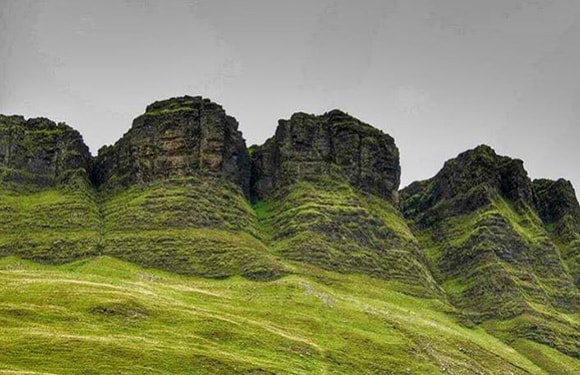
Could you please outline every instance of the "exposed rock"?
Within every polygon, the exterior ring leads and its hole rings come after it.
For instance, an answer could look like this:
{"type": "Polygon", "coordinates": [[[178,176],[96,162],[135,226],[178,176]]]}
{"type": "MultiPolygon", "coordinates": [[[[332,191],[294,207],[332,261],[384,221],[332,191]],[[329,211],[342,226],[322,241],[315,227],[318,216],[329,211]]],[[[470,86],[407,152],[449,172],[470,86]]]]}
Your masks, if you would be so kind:
{"type": "Polygon", "coordinates": [[[540,216],[546,225],[559,224],[564,220],[568,222],[573,230],[580,231],[580,206],[573,186],[569,181],[562,179],[555,181],[544,179],[538,179],[533,182],[534,189],[537,197],[538,209],[540,216]]]}
{"type": "Polygon", "coordinates": [[[249,196],[250,162],[244,139],[238,129],[238,122],[232,117],[227,115],[220,105],[199,97],[185,96],[156,102],[148,106],[145,113],[134,120],[132,127],[115,145],[101,149],[98,154],[96,179],[97,183],[108,190],[140,183],[148,183],[170,177],[203,176],[211,176],[225,179],[240,187],[246,196],[249,196]]]}
{"type": "Polygon", "coordinates": [[[334,110],[320,116],[316,116],[297,112],[288,120],[280,120],[274,137],[253,151],[252,192],[256,199],[261,199],[270,195],[278,188],[288,186],[302,179],[306,180],[324,175],[337,174],[346,178],[352,186],[363,191],[377,195],[393,203],[397,201],[400,178],[399,152],[392,137],[338,110],[334,110]]]}
{"type": "Polygon", "coordinates": [[[437,217],[443,217],[471,212],[490,203],[491,196],[495,193],[517,204],[525,204],[531,207],[535,207],[535,198],[532,184],[521,160],[497,155],[490,146],[482,145],[474,149],[462,153],[455,158],[446,162],[440,172],[430,180],[413,183],[401,191],[402,209],[406,216],[414,218],[416,213],[423,213],[441,201],[447,204],[436,207],[440,211],[437,217]]]}
{"type": "Polygon", "coordinates": [[[20,116],[6,116],[0,115],[0,182],[5,185],[29,186],[46,188],[68,183],[74,177],[80,177],[87,180],[92,161],[90,153],[81,136],[77,131],[62,123],[57,124],[45,118],[35,118],[26,120],[20,116]]]}

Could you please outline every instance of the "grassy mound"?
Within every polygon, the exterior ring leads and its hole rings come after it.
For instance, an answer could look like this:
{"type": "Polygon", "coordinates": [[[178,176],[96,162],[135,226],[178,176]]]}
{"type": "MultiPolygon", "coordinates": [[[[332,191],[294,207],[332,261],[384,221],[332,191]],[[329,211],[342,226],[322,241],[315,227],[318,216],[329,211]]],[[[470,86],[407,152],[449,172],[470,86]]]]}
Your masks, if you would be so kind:
{"type": "Polygon", "coordinates": [[[69,262],[80,257],[95,256],[99,241],[99,228],[100,224],[95,194],[85,185],[79,188],[67,187],[62,187],[37,190],[18,190],[4,187],[0,189],[0,256],[15,255],[38,261],[58,263],[69,262]]]}

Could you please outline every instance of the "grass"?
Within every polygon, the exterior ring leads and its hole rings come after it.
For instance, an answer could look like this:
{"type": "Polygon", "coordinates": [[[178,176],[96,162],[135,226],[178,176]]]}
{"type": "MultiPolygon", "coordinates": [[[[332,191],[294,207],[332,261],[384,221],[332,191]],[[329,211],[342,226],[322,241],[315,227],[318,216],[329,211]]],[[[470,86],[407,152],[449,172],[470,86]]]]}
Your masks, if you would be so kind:
{"type": "Polygon", "coordinates": [[[402,282],[408,292],[420,295],[437,295],[439,290],[422,260],[416,240],[400,214],[394,207],[384,200],[374,196],[360,193],[339,177],[332,176],[306,181],[301,181],[281,191],[266,201],[257,202],[254,207],[267,243],[274,254],[284,259],[309,263],[331,270],[360,273],[402,282]]]}
{"type": "Polygon", "coordinates": [[[3,188],[0,192],[0,255],[19,255],[27,258],[45,262],[68,262],[83,256],[94,256],[99,239],[99,228],[98,210],[95,196],[88,188],[71,191],[64,188],[44,190],[19,191],[3,188]]]}
{"type": "MultiPolygon", "coordinates": [[[[553,363],[538,360],[528,347],[521,346],[521,353],[487,333],[481,328],[469,329],[457,323],[450,312],[453,308],[438,300],[416,298],[393,290],[391,282],[360,275],[345,275],[299,264],[288,264],[301,272],[274,281],[257,282],[235,277],[220,280],[183,276],[143,268],[108,257],[99,257],[59,266],[40,265],[14,257],[0,259],[0,373],[105,373],[173,374],[177,373],[290,374],[392,373],[399,374],[486,373],[545,374],[544,368],[554,370],[553,363]]],[[[535,342],[533,348],[557,359],[563,356],[535,342]]],[[[566,356],[566,369],[573,369],[579,362],[566,356]]]]}
{"type": "Polygon", "coordinates": [[[275,260],[261,241],[261,234],[256,214],[237,187],[220,180],[189,178],[167,180],[141,187],[132,187],[121,193],[103,197],[103,209],[104,231],[103,254],[112,255],[139,264],[177,272],[212,277],[225,277],[239,274],[253,278],[268,278],[277,277],[284,272],[283,267],[275,260]]]}

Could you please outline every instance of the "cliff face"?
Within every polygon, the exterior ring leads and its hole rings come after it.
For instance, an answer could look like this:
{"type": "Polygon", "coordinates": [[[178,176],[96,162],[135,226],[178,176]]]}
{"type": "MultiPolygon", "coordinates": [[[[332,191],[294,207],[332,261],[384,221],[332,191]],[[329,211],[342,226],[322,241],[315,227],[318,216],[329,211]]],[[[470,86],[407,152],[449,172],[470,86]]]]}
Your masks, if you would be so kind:
{"type": "Polygon", "coordinates": [[[580,206],[576,197],[575,191],[572,185],[569,181],[562,179],[555,181],[544,179],[539,179],[533,181],[534,190],[536,194],[538,206],[538,212],[543,221],[548,225],[553,225],[556,232],[564,236],[568,237],[571,232],[576,232],[580,231],[580,206]]]}
{"type": "Polygon", "coordinates": [[[320,116],[298,113],[280,122],[275,134],[267,142],[248,151],[235,119],[227,115],[220,105],[203,98],[186,96],[152,103],[134,122],[130,130],[114,145],[102,148],[93,160],[79,133],[67,126],[44,119],[27,119],[17,116],[0,116],[0,256],[16,255],[38,261],[60,263],[97,255],[109,255],[143,265],[180,273],[219,278],[240,275],[254,279],[274,279],[299,268],[361,274],[387,280],[391,289],[437,300],[463,322],[479,324],[496,337],[540,342],[574,357],[580,357],[580,324],[577,319],[580,303],[580,207],[572,186],[568,181],[530,180],[521,160],[498,155],[489,146],[480,146],[446,162],[441,171],[429,180],[416,182],[398,193],[400,175],[399,152],[392,137],[336,109],[320,116]]]}
{"type": "Polygon", "coordinates": [[[45,118],[25,119],[20,116],[0,116],[0,181],[3,185],[24,186],[39,188],[43,188],[66,184],[78,176],[87,181],[92,162],[92,157],[80,134],[75,130],[64,124],[57,124],[45,118]]]}
{"type": "Polygon", "coordinates": [[[514,203],[535,208],[536,200],[531,182],[521,160],[498,155],[488,146],[482,145],[472,150],[467,151],[446,162],[440,172],[430,180],[415,182],[403,190],[402,208],[407,217],[411,217],[419,223],[423,220],[435,220],[440,217],[447,217],[471,212],[490,203],[493,194],[498,194],[514,203]],[[437,207],[435,211],[429,209],[433,207],[437,207]],[[424,215],[427,210],[431,215],[424,215]]]}
{"type": "Polygon", "coordinates": [[[244,139],[238,129],[237,121],[232,117],[227,115],[221,106],[201,97],[192,97],[187,96],[156,102],[148,106],[146,112],[134,120],[132,128],[115,145],[101,149],[97,158],[96,180],[97,184],[108,190],[140,183],[146,184],[161,179],[173,177],[204,176],[222,178],[240,187],[246,196],[249,195],[250,169],[250,162],[244,139]]]}
{"type": "Polygon", "coordinates": [[[392,137],[338,110],[334,110],[321,116],[317,116],[300,113],[295,114],[288,120],[280,120],[275,136],[254,151],[252,156],[253,162],[252,185],[254,196],[259,199],[269,196],[278,188],[290,185],[300,180],[315,178],[322,175],[337,175],[345,178],[354,188],[377,195],[392,203],[396,203],[400,178],[399,152],[392,137]]]}

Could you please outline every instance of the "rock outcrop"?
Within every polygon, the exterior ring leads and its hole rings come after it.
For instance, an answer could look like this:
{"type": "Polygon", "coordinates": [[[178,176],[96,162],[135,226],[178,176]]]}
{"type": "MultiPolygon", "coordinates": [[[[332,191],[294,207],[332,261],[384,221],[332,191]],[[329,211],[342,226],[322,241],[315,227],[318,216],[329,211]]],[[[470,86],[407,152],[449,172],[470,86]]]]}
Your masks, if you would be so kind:
{"type": "Polygon", "coordinates": [[[396,203],[400,178],[399,152],[392,137],[375,128],[360,121],[338,110],[334,110],[320,116],[301,113],[294,114],[289,120],[280,120],[274,137],[253,151],[252,191],[255,198],[261,199],[270,195],[278,188],[288,186],[298,181],[334,174],[345,178],[356,189],[379,196],[392,203],[396,203]]]}
{"type": "Polygon", "coordinates": [[[37,188],[46,188],[69,183],[76,177],[80,177],[87,182],[92,163],[92,157],[79,132],[62,123],[57,124],[45,118],[35,118],[26,120],[20,116],[0,116],[0,182],[4,185],[37,188]]]}
{"type": "Polygon", "coordinates": [[[96,255],[99,241],[99,224],[98,211],[94,191],[89,179],[92,162],[92,157],[80,134],[69,126],[61,123],[57,124],[45,118],[25,119],[20,116],[0,116],[0,256],[15,255],[37,261],[55,263],[69,262],[76,259],[96,255]]]}
{"type": "Polygon", "coordinates": [[[521,160],[497,155],[493,149],[485,144],[465,152],[446,162],[440,172],[430,180],[414,182],[402,191],[402,209],[407,217],[413,217],[417,221],[416,213],[421,215],[434,206],[438,208],[437,216],[432,215],[430,219],[435,220],[439,217],[447,217],[471,212],[490,203],[493,193],[498,194],[516,204],[535,207],[535,199],[533,187],[521,160]],[[436,205],[445,201],[444,205],[436,205]]]}
{"type": "Polygon", "coordinates": [[[156,102],[148,106],[145,113],[134,120],[132,127],[115,145],[102,148],[97,156],[95,179],[97,184],[107,190],[127,187],[133,184],[146,184],[162,179],[173,177],[204,176],[222,178],[240,187],[247,197],[249,193],[250,171],[250,160],[244,139],[238,129],[238,122],[232,117],[227,115],[221,106],[201,97],[186,96],[156,102]]]}
{"type": "Polygon", "coordinates": [[[545,179],[539,179],[533,181],[534,190],[537,198],[538,212],[540,216],[546,225],[552,225],[561,230],[569,229],[573,231],[580,232],[580,206],[573,186],[569,181],[562,179],[556,181],[545,179]],[[568,228],[558,228],[565,225],[568,228]]]}

